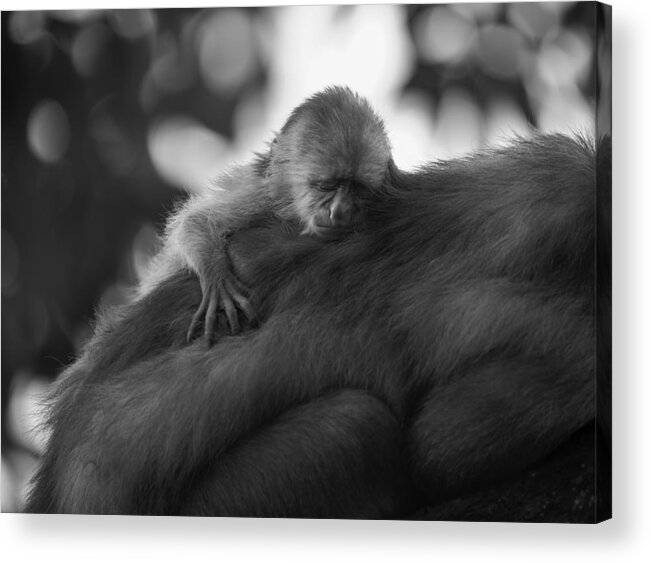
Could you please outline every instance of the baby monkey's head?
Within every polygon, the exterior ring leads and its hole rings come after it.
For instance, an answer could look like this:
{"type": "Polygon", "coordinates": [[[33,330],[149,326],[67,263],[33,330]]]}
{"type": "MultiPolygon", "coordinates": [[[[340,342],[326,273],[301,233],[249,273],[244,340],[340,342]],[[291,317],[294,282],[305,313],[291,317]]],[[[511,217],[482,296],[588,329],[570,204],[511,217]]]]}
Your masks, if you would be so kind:
{"type": "Polygon", "coordinates": [[[289,213],[303,225],[303,233],[326,238],[335,238],[362,226],[365,216],[374,201],[381,200],[390,183],[389,172],[392,165],[391,150],[383,123],[366,100],[346,88],[330,87],[308,99],[294,110],[272,145],[269,169],[269,181],[273,188],[289,197],[289,213]]]}

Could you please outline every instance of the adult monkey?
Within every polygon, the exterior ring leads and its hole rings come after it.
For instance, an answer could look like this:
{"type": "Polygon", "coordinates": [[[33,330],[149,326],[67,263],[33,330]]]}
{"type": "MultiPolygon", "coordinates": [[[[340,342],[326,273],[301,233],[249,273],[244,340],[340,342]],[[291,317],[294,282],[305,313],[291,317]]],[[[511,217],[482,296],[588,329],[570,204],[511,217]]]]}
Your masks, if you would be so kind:
{"type": "MultiPolygon", "coordinates": [[[[185,331],[200,298],[196,280],[178,275],[116,315],[105,315],[83,356],[64,374],[52,412],[52,435],[27,509],[42,512],[382,517],[401,516],[414,506],[412,483],[433,502],[521,469],[546,453],[595,416],[595,311],[596,229],[608,220],[608,208],[595,206],[595,152],[588,144],[557,135],[518,142],[507,148],[395,176],[401,195],[394,217],[379,229],[328,245],[289,236],[273,225],[237,235],[230,250],[238,273],[254,290],[251,297],[264,322],[257,330],[237,337],[223,337],[211,350],[199,343],[185,345],[185,331]]],[[[600,147],[597,160],[609,162],[609,142],[600,147]]]]}

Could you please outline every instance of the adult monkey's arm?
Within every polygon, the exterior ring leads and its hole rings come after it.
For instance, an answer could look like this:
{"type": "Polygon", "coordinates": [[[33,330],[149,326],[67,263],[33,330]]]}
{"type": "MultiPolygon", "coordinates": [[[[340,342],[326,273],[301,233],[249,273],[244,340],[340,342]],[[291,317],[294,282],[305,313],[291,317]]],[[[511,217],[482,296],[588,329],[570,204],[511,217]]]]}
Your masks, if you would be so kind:
{"type": "Polygon", "coordinates": [[[394,219],[373,232],[321,248],[311,248],[309,241],[288,241],[276,230],[246,234],[233,248],[242,275],[254,281],[265,322],[258,330],[238,338],[223,338],[213,349],[180,346],[198,293],[191,280],[173,279],[142,301],[127,307],[124,319],[98,334],[82,359],[69,370],[53,412],[53,433],[30,507],[33,511],[301,515],[331,515],[384,516],[397,514],[403,480],[392,429],[404,427],[409,454],[405,459],[417,485],[434,501],[518,469],[540,457],[593,418],[595,226],[594,153],[584,145],[560,136],[518,144],[508,149],[444,165],[398,179],[405,198],[394,219]],[[311,426],[304,414],[321,396],[334,397],[337,407],[353,414],[347,427],[327,418],[311,426]],[[347,495],[384,464],[390,468],[374,488],[388,491],[381,509],[370,498],[346,504],[347,495]],[[249,484],[272,483],[251,500],[223,496],[225,490],[246,490],[249,484]],[[315,500],[300,506],[292,503],[292,489],[300,482],[303,497],[315,500]],[[252,477],[246,468],[268,459],[265,476],[252,477]],[[306,461],[297,455],[320,443],[306,461]],[[325,486],[332,504],[317,493],[325,486]],[[297,450],[282,448],[290,441],[297,450]]]}

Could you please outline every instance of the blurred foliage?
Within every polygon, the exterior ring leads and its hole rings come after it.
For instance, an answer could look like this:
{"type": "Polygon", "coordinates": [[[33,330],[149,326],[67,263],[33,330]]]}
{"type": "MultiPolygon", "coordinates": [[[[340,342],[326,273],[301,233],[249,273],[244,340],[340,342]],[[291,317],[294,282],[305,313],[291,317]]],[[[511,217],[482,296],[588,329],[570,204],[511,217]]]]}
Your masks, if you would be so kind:
{"type": "Polygon", "coordinates": [[[210,176],[261,149],[295,104],[329,83],[347,84],[369,98],[386,120],[399,165],[409,167],[426,160],[443,158],[492,143],[512,133],[529,134],[532,127],[544,130],[594,130],[594,6],[589,3],[530,3],[393,6],[343,6],[225,9],[8,12],[2,13],[2,428],[3,510],[19,509],[26,482],[44,439],[35,407],[46,385],[74,356],[88,334],[96,306],[123,302],[158,244],[156,235],[166,214],[187,191],[200,190],[210,176]]]}

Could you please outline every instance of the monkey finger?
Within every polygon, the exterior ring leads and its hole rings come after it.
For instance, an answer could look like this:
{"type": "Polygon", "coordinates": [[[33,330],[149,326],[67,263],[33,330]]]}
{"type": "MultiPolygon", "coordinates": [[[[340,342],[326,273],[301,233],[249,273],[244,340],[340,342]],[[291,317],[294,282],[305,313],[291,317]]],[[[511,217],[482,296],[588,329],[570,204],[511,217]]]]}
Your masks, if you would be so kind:
{"type": "Polygon", "coordinates": [[[240,292],[238,288],[232,282],[232,280],[225,280],[224,285],[229,294],[235,301],[239,307],[245,314],[248,320],[252,322],[257,322],[257,315],[248,298],[240,292]]]}
{"type": "Polygon", "coordinates": [[[253,307],[248,299],[240,295],[235,297],[239,306],[246,316],[249,321],[253,323],[257,324],[258,320],[257,315],[253,307]]]}
{"type": "Polygon", "coordinates": [[[247,295],[249,294],[249,288],[237,278],[234,274],[230,273],[224,280],[225,285],[229,287],[226,288],[232,293],[236,292],[240,294],[247,295]]]}
{"type": "Polygon", "coordinates": [[[236,334],[240,332],[239,321],[237,315],[237,311],[229,294],[223,286],[220,290],[220,298],[222,306],[225,312],[231,329],[231,333],[236,334]]]}
{"type": "Polygon", "coordinates": [[[217,290],[212,288],[209,292],[209,300],[205,316],[204,333],[205,339],[208,345],[211,346],[217,317],[217,311],[219,302],[217,290]]]}
{"type": "Polygon", "coordinates": [[[204,293],[200,304],[191,321],[186,337],[188,344],[192,342],[198,326],[201,320],[204,316],[206,309],[208,305],[209,293],[204,293]]]}

